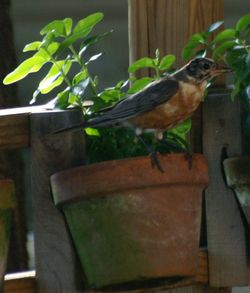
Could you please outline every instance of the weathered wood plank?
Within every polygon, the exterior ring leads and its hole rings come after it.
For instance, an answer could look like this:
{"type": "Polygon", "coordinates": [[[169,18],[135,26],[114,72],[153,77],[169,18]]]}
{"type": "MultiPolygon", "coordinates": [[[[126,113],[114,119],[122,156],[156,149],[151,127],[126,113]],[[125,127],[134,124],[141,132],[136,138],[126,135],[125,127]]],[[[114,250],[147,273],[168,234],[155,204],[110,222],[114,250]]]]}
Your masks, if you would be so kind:
{"type": "Polygon", "coordinates": [[[25,272],[19,273],[9,274],[5,276],[3,291],[3,293],[36,293],[36,284],[35,271],[28,271],[30,272],[25,272]]]}
{"type": "Polygon", "coordinates": [[[240,115],[239,101],[231,102],[229,96],[212,95],[208,98],[203,107],[203,147],[204,153],[208,160],[210,182],[206,194],[207,221],[208,255],[209,259],[210,285],[216,287],[225,287],[240,286],[249,284],[250,278],[250,269],[247,264],[247,257],[246,253],[247,249],[245,239],[245,232],[238,208],[233,194],[231,190],[227,188],[223,178],[222,165],[222,153],[224,148],[226,148],[229,156],[237,155],[241,154],[241,138],[240,115]]]}
{"type": "Polygon", "coordinates": [[[25,107],[5,109],[0,110],[0,149],[12,149],[21,148],[29,146],[29,115],[32,113],[48,111],[45,106],[35,106],[31,107],[25,107]]]}
{"type": "Polygon", "coordinates": [[[55,206],[51,197],[50,188],[50,175],[58,171],[78,165],[82,164],[84,160],[84,144],[82,132],[70,132],[59,135],[50,135],[53,130],[75,123],[79,123],[81,120],[80,112],[63,112],[35,113],[30,115],[32,162],[32,190],[35,240],[35,252],[38,292],[55,293],[68,293],[81,292],[82,285],[78,283],[82,280],[82,275],[78,278],[78,271],[76,267],[76,261],[72,243],[64,221],[63,215],[55,206]]]}

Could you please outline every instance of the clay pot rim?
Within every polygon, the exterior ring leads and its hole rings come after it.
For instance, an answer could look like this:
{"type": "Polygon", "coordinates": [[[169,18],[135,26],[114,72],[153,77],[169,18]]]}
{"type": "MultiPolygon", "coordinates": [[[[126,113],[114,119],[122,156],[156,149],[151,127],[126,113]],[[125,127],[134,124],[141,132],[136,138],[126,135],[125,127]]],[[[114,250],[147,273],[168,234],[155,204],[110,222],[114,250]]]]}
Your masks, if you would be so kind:
{"type": "Polygon", "coordinates": [[[208,168],[206,158],[201,154],[194,154],[192,168],[189,169],[188,163],[183,154],[158,155],[162,166],[165,171],[163,174],[156,168],[152,169],[149,157],[145,156],[108,161],[89,165],[81,166],[69,169],[53,174],[50,179],[53,197],[56,205],[62,205],[72,201],[77,201],[83,198],[90,198],[98,196],[103,196],[103,193],[109,194],[134,189],[141,189],[155,186],[159,186],[173,184],[194,184],[203,188],[208,185],[208,168]]]}
{"type": "Polygon", "coordinates": [[[250,183],[250,156],[240,156],[238,157],[234,157],[225,159],[223,163],[225,173],[228,186],[233,188],[237,186],[249,185],[250,183]]]}

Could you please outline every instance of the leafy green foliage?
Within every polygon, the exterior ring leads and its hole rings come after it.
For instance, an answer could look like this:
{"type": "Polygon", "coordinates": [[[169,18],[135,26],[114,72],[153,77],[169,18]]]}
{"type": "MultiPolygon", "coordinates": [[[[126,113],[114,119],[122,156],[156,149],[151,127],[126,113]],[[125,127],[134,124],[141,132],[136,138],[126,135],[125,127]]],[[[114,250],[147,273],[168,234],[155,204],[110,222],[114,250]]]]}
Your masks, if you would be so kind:
{"type": "MultiPolygon", "coordinates": [[[[48,71],[39,83],[34,92],[31,103],[35,103],[39,95],[51,94],[57,88],[56,98],[53,101],[56,107],[64,109],[70,107],[80,107],[86,119],[87,119],[104,108],[112,107],[115,103],[129,95],[134,94],[142,89],[150,83],[160,78],[172,70],[176,57],[170,54],[162,57],[158,48],[153,58],[147,57],[142,58],[134,62],[128,69],[130,76],[127,80],[118,82],[113,86],[104,89],[100,91],[98,87],[99,81],[99,76],[90,74],[90,69],[91,63],[96,61],[102,56],[101,52],[90,57],[87,55],[89,47],[95,45],[105,37],[109,35],[112,31],[110,31],[95,35],[91,34],[95,27],[103,18],[103,14],[99,12],[90,15],[80,20],[75,25],[70,17],[60,20],[54,20],[40,30],[41,40],[34,41],[26,45],[23,50],[24,53],[29,53],[29,57],[24,61],[12,72],[7,75],[4,80],[4,84],[10,84],[18,81],[24,78],[28,75],[39,71],[43,66],[47,64],[48,71]],[[152,77],[135,78],[137,71],[146,68],[151,68],[152,77]]],[[[126,156],[133,156],[147,153],[144,147],[141,143],[137,143],[134,135],[131,130],[121,129],[98,129],[88,128],[84,130],[87,135],[87,148],[90,161],[106,160],[113,158],[120,158],[126,156]]],[[[190,130],[191,124],[190,119],[176,128],[168,132],[167,138],[184,147],[187,146],[185,141],[186,135],[190,130]]],[[[192,39],[193,44],[188,47],[193,51],[196,45],[206,43],[206,37],[202,34],[195,34],[192,39]]],[[[165,149],[164,146],[157,145],[152,135],[148,134],[144,136],[147,143],[153,144],[158,150],[173,151],[173,149],[165,149]]],[[[245,22],[238,25],[245,27],[245,22]]]]}
{"type": "Polygon", "coordinates": [[[250,12],[240,18],[237,22],[234,28],[229,28],[222,30],[217,33],[217,29],[221,27],[223,23],[222,21],[212,24],[207,31],[192,36],[184,48],[182,54],[184,59],[189,59],[198,55],[201,49],[202,49],[206,56],[212,56],[213,59],[217,60],[221,60],[228,64],[232,69],[234,73],[234,88],[231,96],[233,100],[237,96],[250,98],[249,92],[246,89],[250,83],[250,47],[249,43],[250,37],[250,12]],[[216,33],[217,34],[212,39],[212,33],[216,33]]]}
{"type": "Polygon", "coordinates": [[[89,47],[109,33],[89,37],[89,35],[97,24],[103,19],[103,14],[99,12],[90,15],[80,20],[73,27],[73,22],[71,18],[66,18],[62,20],[55,20],[46,25],[40,32],[42,39],[41,41],[35,41],[26,45],[22,52],[28,52],[35,51],[34,55],[28,58],[19,65],[14,71],[7,75],[3,81],[6,84],[14,83],[24,78],[29,74],[39,71],[45,64],[51,64],[49,71],[40,82],[33,95],[31,103],[35,103],[39,94],[47,94],[60,85],[64,84],[64,89],[58,92],[56,105],[61,108],[65,108],[69,106],[76,105],[82,108],[85,97],[83,94],[89,87],[93,96],[97,96],[97,78],[93,78],[89,72],[89,64],[97,60],[103,53],[98,53],[87,60],[83,54],[89,47]],[[70,70],[74,65],[77,74],[72,76],[70,70]]]}

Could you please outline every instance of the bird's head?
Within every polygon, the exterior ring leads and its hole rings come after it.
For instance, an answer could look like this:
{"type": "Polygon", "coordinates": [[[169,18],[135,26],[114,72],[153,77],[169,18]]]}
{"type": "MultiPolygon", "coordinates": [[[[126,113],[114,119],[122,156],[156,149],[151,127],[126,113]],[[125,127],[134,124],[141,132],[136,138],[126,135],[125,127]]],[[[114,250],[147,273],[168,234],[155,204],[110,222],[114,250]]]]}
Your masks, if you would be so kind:
{"type": "Polygon", "coordinates": [[[190,61],[185,67],[186,72],[188,79],[192,79],[197,82],[199,83],[210,80],[212,78],[221,74],[227,73],[233,71],[228,67],[226,67],[221,65],[217,63],[213,60],[208,58],[195,58],[190,61]]]}

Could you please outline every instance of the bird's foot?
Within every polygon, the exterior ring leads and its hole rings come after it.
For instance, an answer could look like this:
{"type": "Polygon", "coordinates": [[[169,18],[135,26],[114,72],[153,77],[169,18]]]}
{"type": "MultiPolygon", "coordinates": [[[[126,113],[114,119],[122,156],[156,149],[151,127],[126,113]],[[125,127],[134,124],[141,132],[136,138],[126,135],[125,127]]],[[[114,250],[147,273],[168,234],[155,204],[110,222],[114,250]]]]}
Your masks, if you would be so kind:
{"type": "Polygon", "coordinates": [[[161,173],[164,173],[164,171],[160,163],[159,156],[158,158],[158,153],[154,151],[155,152],[152,152],[149,154],[151,162],[151,167],[154,168],[156,167],[161,173]]]}
{"type": "Polygon", "coordinates": [[[187,159],[189,170],[193,169],[192,168],[193,162],[193,157],[191,152],[187,151],[184,153],[184,157],[186,161],[187,159]]]}

